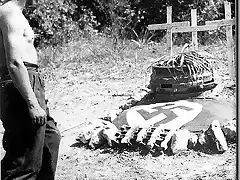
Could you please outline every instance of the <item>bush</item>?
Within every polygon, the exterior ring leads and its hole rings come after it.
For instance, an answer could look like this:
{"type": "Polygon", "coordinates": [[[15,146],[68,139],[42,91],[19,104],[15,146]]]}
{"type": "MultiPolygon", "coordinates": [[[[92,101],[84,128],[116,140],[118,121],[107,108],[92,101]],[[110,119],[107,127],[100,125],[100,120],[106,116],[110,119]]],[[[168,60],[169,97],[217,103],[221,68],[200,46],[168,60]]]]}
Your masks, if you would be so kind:
{"type": "Polygon", "coordinates": [[[48,44],[55,45],[68,42],[80,35],[79,34],[83,33],[83,29],[88,30],[92,27],[94,23],[98,23],[94,19],[92,12],[87,9],[83,6],[78,6],[70,1],[66,1],[60,0],[56,1],[44,0],[39,0],[37,5],[29,8],[25,9],[24,14],[29,21],[30,25],[32,26],[34,31],[37,36],[36,38],[35,45],[38,46],[42,44],[48,44]]]}
{"type": "Polygon", "coordinates": [[[24,12],[25,15],[28,19],[30,24],[33,28],[35,32],[35,34],[37,34],[36,42],[37,44],[42,43],[53,44],[53,45],[58,43],[68,41],[72,34],[75,30],[76,25],[72,20],[70,15],[73,13],[75,8],[76,8],[74,4],[67,3],[67,2],[43,0],[39,0],[37,6],[29,8],[25,11],[24,12]]]}
{"type": "MultiPolygon", "coordinates": [[[[54,1],[48,0],[38,0],[38,4],[34,7],[26,9],[24,14],[29,19],[30,25],[34,28],[35,33],[39,35],[36,40],[36,46],[43,44],[48,44],[55,45],[61,43],[65,43],[77,38],[79,36],[90,35],[97,31],[102,32],[117,40],[126,38],[131,39],[135,36],[135,32],[139,34],[144,31],[149,24],[166,23],[166,12],[167,6],[171,5],[173,8],[173,22],[186,21],[190,21],[191,11],[192,8],[197,8],[198,18],[198,23],[201,24],[207,20],[224,19],[224,0],[188,0],[184,1],[180,0],[173,1],[167,0],[58,0],[54,1]]],[[[224,28],[211,32],[199,32],[199,42],[203,44],[212,39],[219,37],[220,39],[225,38],[224,32],[224,28]]],[[[175,43],[179,44],[187,42],[191,40],[191,36],[189,32],[182,34],[174,34],[175,43]]],[[[160,40],[165,35],[165,31],[158,31],[155,40],[160,40]]],[[[235,16],[235,2],[231,0],[232,6],[233,16],[235,16]]]]}

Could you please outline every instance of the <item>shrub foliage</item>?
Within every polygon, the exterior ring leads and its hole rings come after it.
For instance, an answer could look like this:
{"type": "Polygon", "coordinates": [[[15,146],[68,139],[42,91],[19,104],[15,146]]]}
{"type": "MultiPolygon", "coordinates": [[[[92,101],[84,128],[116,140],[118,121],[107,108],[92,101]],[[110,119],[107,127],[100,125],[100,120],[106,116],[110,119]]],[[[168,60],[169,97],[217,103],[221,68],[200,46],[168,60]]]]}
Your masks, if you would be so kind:
{"type": "MultiPolygon", "coordinates": [[[[25,9],[24,13],[37,35],[36,44],[38,46],[42,44],[49,44],[53,45],[67,42],[78,37],[93,33],[100,32],[115,38],[133,38],[134,34],[133,31],[139,33],[146,29],[148,24],[157,23],[166,23],[166,7],[170,5],[173,7],[173,22],[190,20],[190,12],[191,8],[196,8],[198,15],[198,23],[200,24],[207,20],[224,19],[224,0],[178,0],[174,1],[166,0],[54,0],[38,0],[38,2],[35,6],[25,9]]],[[[213,33],[203,32],[205,33],[200,33],[202,42],[204,42],[211,37],[223,37],[223,28],[213,33]]],[[[175,34],[181,42],[186,41],[191,36],[184,34],[175,34]]],[[[160,38],[164,36],[165,31],[159,31],[156,37],[160,38]]],[[[235,16],[235,2],[232,0],[232,6],[233,16],[235,16]]]]}

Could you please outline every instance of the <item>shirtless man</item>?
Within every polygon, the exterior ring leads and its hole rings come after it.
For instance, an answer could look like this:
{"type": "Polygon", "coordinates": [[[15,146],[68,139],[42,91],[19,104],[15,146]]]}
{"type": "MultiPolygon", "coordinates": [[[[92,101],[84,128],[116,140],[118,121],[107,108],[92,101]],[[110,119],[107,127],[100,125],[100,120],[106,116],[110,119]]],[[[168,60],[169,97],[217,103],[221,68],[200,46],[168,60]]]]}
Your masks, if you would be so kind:
{"type": "Polygon", "coordinates": [[[3,124],[5,130],[3,140],[3,147],[6,152],[4,157],[1,162],[1,180],[10,180],[14,179],[19,180],[25,179],[38,180],[54,180],[57,162],[60,139],[60,134],[56,126],[56,122],[50,117],[46,103],[45,96],[44,83],[42,77],[38,71],[37,58],[37,54],[33,44],[34,38],[34,34],[28,22],[23,15],[22,11],[25,5],[31,5],[33,0],[0,0],[0,100],[1,114],[0,118],[3,124]]]}

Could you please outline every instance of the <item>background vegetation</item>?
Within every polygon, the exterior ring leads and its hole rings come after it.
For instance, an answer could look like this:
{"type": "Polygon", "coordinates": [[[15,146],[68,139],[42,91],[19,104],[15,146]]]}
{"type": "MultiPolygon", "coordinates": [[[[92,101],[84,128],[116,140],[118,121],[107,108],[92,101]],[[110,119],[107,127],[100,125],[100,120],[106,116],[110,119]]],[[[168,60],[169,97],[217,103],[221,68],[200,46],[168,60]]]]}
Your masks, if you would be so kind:
{"type": "MultiPolygon", "coordinates": [[[[149,34],[146,30],[147,25],[155,23],[166,23],[166,7],[170,4],[173,8],[173,22],[190,20],[190,12],[191,8],[196,8],[198,15],[198,23],[201,24],[207,20],[224,19],[224,0],[177,0],[173,1],[169,0],[57,0],[53,1],[49,0],[38,0],[35,6],[27,8],[24,12],[35,32],[38,35],[36,39],[36,46],[39,46],[47,44],[55,45],[68,42],[79,37],[88,37],[93,34],[100,33],[112,38],[116,42],[126,39],[132,39],[136,38],[136,33],[138,36],[149,35],[149,34]]],[[[208,43],[209,38],[211,40],[217,38],[224,39],[224,28],[210,32],[203,32],[199,33],[200,38],[199,40],[201,44],[208,43]]],[[[183,34],[175,34],[175,43],[180,44],[187,42],[191,38],[187,32],[183,34]]],[[[157,41],[161,40],[165,33],[165,31],[159,31],[155,33],[154,39],[157,41]]],[[[232,3],[233,16],[235,16],[235,0],[230,0],[232,3]]]]}
{"type": "MultiPolygon", "coordinates": [[[[175,157],[163,157],[163,162],[156,157],[140,156],[133,152],[125,152],[116,157],[116,153],[110,153],[89,150],[84,147],[80,148],[75,146],[75,140],[79,133],[79,125],[95,118],[103,117],[113,110],[126,103],[128,99],[140,90],[148,85],[151,71],[150,65],[160,57],[167,54],[165,32],[147,32],[146,25],[153,23],[166,23],[166,5],[173,5],[173,21],[181,21],[190,20],[190,8],[197,8],[199,25],[205,20],[224,19],[223,0],[110,0],[36,0],[38,4],[23,11],[37,35],[35,43],[39,58],[40,69],[45,77],[46,95],[51,113],[55,111],[56,120],[62,136],[56,179],[60,180],[95,179],[113,179],[119,178],[126,179],[138,177],[142,179],[176,178],[189,179],[204,179],[208,177],[214,179],[235,179],[235,148],[221,155],[213,156],[191,152],[175,157]],[[152,165],[157,168],[152,171],[152,165]]],[[[199,48],[206,50],[215,56],[214,66],[216,71],[215,75],[218,85],[213,92],[209,91],[202,97],[211,97],[226,101],[236,102],[236,92],[234,87],[228,85],[230,81],[224,32],[224,28],[219,30],[199,34],[199,48]]],[[[190,35],[186,34],[175,34],[173,50],[174,53],[181,51],[183,44],[191,40],[190,35]]],[[[0,141],[4,130],[0,125],[0,141]]],[[[233,15],[235,10],[234,2],[232,1],[233,15]]],[[[5,152],[0,147],[1,156],[5,152]]]]}

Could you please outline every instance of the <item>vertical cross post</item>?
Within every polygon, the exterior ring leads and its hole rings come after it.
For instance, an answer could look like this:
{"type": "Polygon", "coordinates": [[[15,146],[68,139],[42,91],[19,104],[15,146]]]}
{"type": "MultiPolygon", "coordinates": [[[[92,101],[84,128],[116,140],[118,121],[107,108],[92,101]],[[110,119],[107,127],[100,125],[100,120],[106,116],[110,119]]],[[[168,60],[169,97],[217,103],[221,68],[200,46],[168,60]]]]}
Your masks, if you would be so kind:
{"type": "MultiPolygon", "coordinates": [[[[226,31],[227,47],[227,52],[228,62],[229,72],[230,78],[234,80],[235,70],[235,68],[233,66],[233,62],[234,58],[233,57],[234,53],[233,48],[233,44],[232,29],[232,25],[228,25],[227,27],[226,25],[226,31]]],[[[231,6],[230,2],[225,1],[224,3],[225,15],[225,19],[231,19],[231,6]]]]}
{"type": "MultiPolygon", "coordinates": [[[[234,49],[234,44],[232,32],[232,26],[236,24],[234,19],[231,19],[231,3],[229,2],[224,2],[225,15],[225,19],[220,20],[208,21],[207,20],[206,25],[202,25],[198,26],[197,23],[197,10],[195,9],[191,10],[191,27],[189,22],[172,22],[172,7],[170,6],[167,7],[167,23],[165,24],[156,24],[150,25],[149,24],[148,29],[153,30],[166,29],[167,31],[167,51],[170,52],[171,57],[173,55],[173,51],[172,40],[173,39],[172,34],[175,33],[191,32],[192,34],[192,40],[194,49],[198,49],[197,32],[200,31],[206,31],[215,30],[219,28],[220,27],[226,27],[227,52],[228,62],[229,75],[232,80],[235,80],[236,70],[235,66],[234,49]]],[[[214,3],[214,0],[209,2],[214,3]]]]}
{"type": "MultiPolygon", "coordinates": [[[[168,28],[167,31],[167,44],[168,52],[169,50],[171,56],[173,55],[172,44],[172,28],[168,28]]],[[[167,9],[167,24],[172,24],[172,6],[168,6],[167,9]]]]}
{"type": "MultiPolygon", "coordinates": [[[[191,25],[192,27],[196,27],[197,25],[197,10],[195,9],[191,9],[191,25]]],[[[192,41],[194,50],[198,49],[197,33],[197,32],[198,31],[193,31],[192,34],[192,41]]]]}

